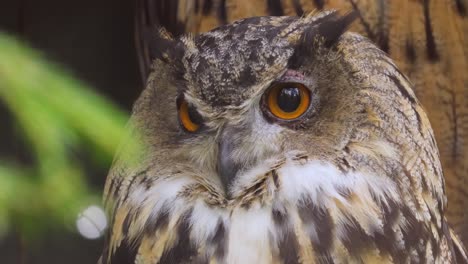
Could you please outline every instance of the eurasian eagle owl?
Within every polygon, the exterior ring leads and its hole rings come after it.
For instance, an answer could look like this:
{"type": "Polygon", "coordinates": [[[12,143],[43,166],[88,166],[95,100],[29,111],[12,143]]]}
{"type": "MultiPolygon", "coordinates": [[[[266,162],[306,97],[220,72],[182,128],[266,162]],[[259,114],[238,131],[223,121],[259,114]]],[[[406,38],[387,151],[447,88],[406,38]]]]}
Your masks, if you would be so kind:
{"type": "Polygon", "coordinates": [[[241,20],[199,35],[172,39],[162,31],[153,48],[156,59],[146,88],[135,105],[130,125],[130,137],[138,137],[146,148],[138,153],[128,152],[124,145],[120,155],[137,157],[138,163],[127,163],[123,157],[117,159],[107,180],[105,195],[111,218],[109,237],[101,262],[106,263],[407,263],[459,263],[467,261],[466,254],[445,220],[446,202],[443,177],[437,147],[429,121],[414,94],[409,81],[386,55],[367,39],[356,34],[344,32],[355,17],[354,13],[341,16],[334,12],[324,12],[315,16],[291,17],[257,17],[241,20]]]}

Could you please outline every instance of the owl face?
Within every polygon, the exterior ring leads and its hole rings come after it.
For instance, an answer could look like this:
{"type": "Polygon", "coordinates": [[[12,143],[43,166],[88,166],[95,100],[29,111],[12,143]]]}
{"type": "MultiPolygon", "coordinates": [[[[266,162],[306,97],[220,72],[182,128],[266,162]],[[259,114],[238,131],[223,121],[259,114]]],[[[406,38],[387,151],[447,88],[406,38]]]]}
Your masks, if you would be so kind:
{"type": "MultiPolygon", "coordinates": [[[[188,37],[174,43],[175,47],[164,54],[169,62],[157,62],[150,88],[154,94],[151,113],[154,126],[149,133],[157,137],[156,150],[166,149],[170,159],[203,171],[202,176],[217,184],[228,198],[243,180],[242,175],[256,166],[261,166],[270,160],[281,160],[290,155],[305,154],[315,160],[338,151],[356,118],[365,117],[358,113],[363,108],[349,102],[355,101],[358,89],[349,89],[340,82],[346,82],[344,69],[337,69],[332,60],[334,55],[330,55],[317,44],[300,42],[305,30],[314,31],[309,28],[321,17],[300,20],[290,17],[265,17],[247,19],[192,38],[188,37]],[[173,59],[180,61],[178,65],[169,65],[173,59]],[[321,53],[328,58],[320,58],[321,53]]],[[[335,29],[338,38],[346,27],[335,29]]]]}
{"type": "Polygon", "coordinates": [[[147,87],[135,106],[131,125],[146,147],[145,151],[138,154],[141,159],[137,167],[116,162],[107,183],[106,194],[113,216],[112,238],[108,255],[109,259],[126,245],[132,248],[133,257],[143,263],[177,263],[212,260],[221,263],[283,262],[288,263],[338,260],[375,261],[412,261],[428,250],[436,250],[440,243],[428,238],[436,232],[443,241],[445,221],[443,217],[444,199],[441,173],[437,150],[427,118],[415,98],[409,83],[385,54],[362,37],[344,32],[355,15],[339,16],[334,11],[304,18],[280,17],[265,17],[245,19],[195,37],[183,37],[178,40],[161,37],[155,47],[156,60],[147,87]]]}

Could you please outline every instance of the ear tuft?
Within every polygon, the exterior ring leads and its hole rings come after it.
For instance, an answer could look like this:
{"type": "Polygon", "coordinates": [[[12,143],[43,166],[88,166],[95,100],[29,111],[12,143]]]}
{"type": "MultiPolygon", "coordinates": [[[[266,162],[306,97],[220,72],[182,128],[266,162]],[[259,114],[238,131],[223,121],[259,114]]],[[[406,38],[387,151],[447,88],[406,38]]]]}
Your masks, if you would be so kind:
{"type": "Polygon", "coordinates": [[[151,61],[155,59],[159,59],[164,61],[168,61],[168,53],[171,48],[173,48],[176,42],[168,31],[163,28],[157,29],[146,29],[144,33],[146,40],[147,38],[149,56],[151,61]]]}
{"type": "Polygon", "coordinates": [[[341,17],[337,12],[334,12],[329,15],[325,17],[321,21],[318,26],[318,35],[324,38],[324,43],[325,47],[329,48],[333,46],[338,40],[346,31],[355,19],[357,18],[358,14],[357,12],[351,12],[341,17]]]}
{"type": "MultiPolygon", "coordinates": [[[[309,27],[305,29],[294,49],[294,52],[289,61],[289,67],[292,69],[297,69],[304,63],[305,58],[309,57],[322,47],[329,48],[333,47],[339,39],[357,17],[357,12],[348,13],[341,17],[338,12],[334,11],[327,14],[312,21],[309,27]]],[[[305,18],[311,18],[309,16],[305,18]]]]}

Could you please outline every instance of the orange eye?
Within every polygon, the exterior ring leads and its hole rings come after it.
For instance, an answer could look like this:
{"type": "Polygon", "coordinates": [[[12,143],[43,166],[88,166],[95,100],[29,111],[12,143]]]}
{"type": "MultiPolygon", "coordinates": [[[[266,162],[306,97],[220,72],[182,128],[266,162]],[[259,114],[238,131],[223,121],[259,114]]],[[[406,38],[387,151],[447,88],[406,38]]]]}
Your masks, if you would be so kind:
{"type": "Polygon", "coordinates": [[[183,99],[179,102],[178,111],[179,118],[181,125],[182,123],[183,128],[189,132],[197,132],[200,127],[203,121],[203,120],[199,113],[191,106],[184,100],[183,99]]]}
{"type": "Polygon", "coordinates": [[[266,103],[270,112],[276,117],[285,120],[292,120],[297,118],[304,114],[308,110],[310,103],[310,92],[308,88],[303,85],[299,83],[276,83],[271,87],[267,93],[266,103]]]}

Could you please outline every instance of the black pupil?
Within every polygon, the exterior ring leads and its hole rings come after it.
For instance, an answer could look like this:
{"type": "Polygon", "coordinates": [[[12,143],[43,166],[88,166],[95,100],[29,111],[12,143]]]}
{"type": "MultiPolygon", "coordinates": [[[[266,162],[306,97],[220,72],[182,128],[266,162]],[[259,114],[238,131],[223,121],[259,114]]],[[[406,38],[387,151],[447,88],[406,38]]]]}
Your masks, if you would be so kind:
{"type": "Polygon", "coordinates": [[[279,108],[285,112],[292,112],[296,110],[299,106],[301,101],[301,94],[299,89],[295,87],[284,87],[286,88],[282,88],[278,95],[277,101],[279,108]]]}
{"type": "Polygon", "coordinates": [[[203,121],[202,117],[201,116],[195,108],[189,105],[188,108],[188,115],[190,119],[194,124],[198,124],[198,125],[202,123],[203,121]]]}

